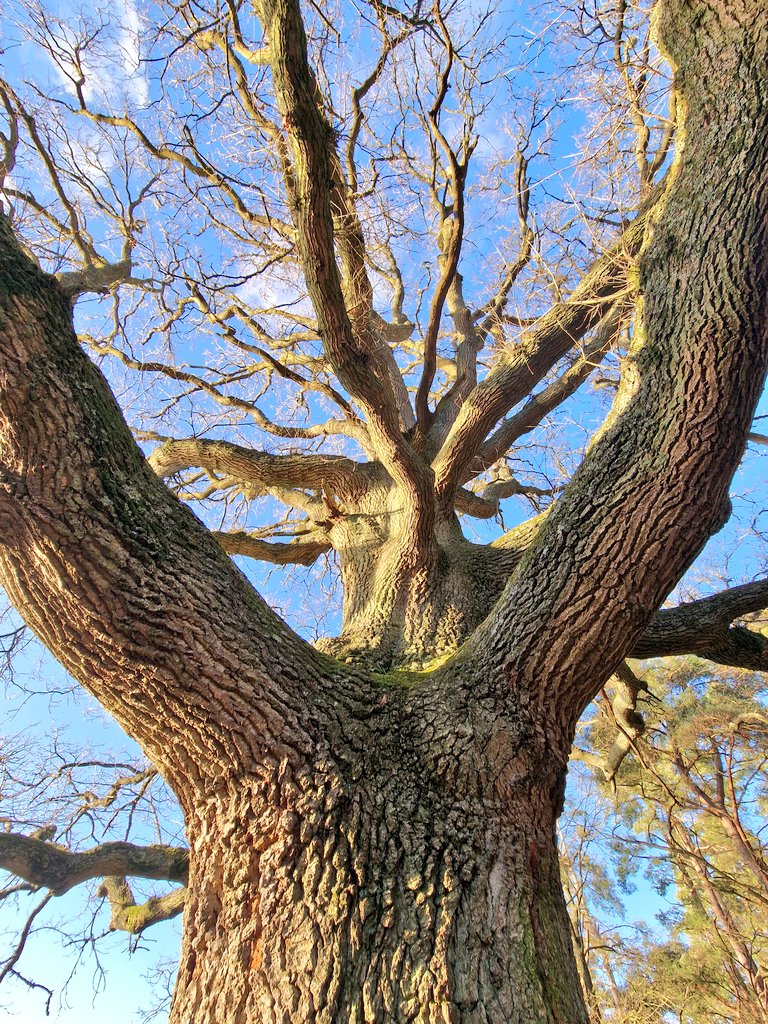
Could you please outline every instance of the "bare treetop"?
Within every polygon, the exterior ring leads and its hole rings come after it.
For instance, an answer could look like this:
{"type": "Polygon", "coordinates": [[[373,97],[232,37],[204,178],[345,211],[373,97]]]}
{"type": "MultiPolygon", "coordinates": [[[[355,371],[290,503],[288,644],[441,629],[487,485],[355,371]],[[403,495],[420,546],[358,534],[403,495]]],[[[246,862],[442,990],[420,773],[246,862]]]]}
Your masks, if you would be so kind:
{"type": "Polygon", "coordinates": [[[21,13],[12,30],[23,74],[27,55],[36,53],[35,75],[2,91],[6,117],[4,194],[19,232],[78,302],[80,338],[112,368],[122,363],[139,438],[160,442],[152,462],[188,498],[217,503],[227,549],[278,563],[307,563],[335,546],[332,526],[357,510],[364,494],[387,478],[414,494],[417,518],[451,511],[489,520],[509,495],[528,495],[536,510],[545,506],[563,479],[520,479],[519,441],[581,386],[610,351],[619,354],[633,294],[626,270],[643,236],[641,223],[628,227],[664,164],[672,141],[658,54],[632,34],[644,13],[634,8],[555,21],[557,43],[572,53],[587,45],[592,76],[611,89],[610,102],[573,157],[572,72],[550,81],[542,75],[554,30],[546,24],[513,28],[499,11],[451,4],[402,10],[376,3],[307,12],[308,64],[270,35],[271,7],[255,16],[246,5],[192,6],[155,24],[128,8],[122,22],[100,11],[74,23],[38,6],[21,13]],[[266,494],[288,507],[286,517],[270,524],[250,505],[266,494]],[[634,172],[613,160],[606,203],[605,154],[631,150],[640,162],[634,172]],[[435,472],[434,498],[424,456],[435,472]]]}

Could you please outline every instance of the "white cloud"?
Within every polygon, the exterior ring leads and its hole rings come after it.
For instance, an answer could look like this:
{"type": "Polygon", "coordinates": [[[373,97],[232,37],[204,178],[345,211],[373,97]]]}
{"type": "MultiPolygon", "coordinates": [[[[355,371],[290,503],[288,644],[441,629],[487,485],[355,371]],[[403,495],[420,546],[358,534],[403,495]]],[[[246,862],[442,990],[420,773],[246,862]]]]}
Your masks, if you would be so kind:
{"type": "MultiPolygon", "coordinates": [[[[149,81],[141,63],[141,20],[135,0],[116,0],[110,6],[106,28],[79,56],[80,70],[85,80],[82,87],[85,100],[89,103],[99,100],[119,109],[127,100],[130,105],[145,106],[149,104],[149,81]]],[[[74,58],[75,48],[81,40],[80,26],[74,15],[70,18],[62,11],[58,20],[47,17],[47,29],[56,57],[51,56],[55,75],[70,95],[76,93],[73,79],[77,79],[77,69],[74,58]]],[[[105,21],[103,9],[95,7],[83,10],[84,21],[105,21]]]]}
{"type": "Polygon", "coordinates": [[[149,104],[149,82],[147,76],[141,69],[141,53],[140,49],[141,29],[139,14],[134,0],[124,0],[123,13],[120,32],[120,45],[123,56],[123,66],[126,76],[126,87],[134,103],[142,107],[149,104]]]}

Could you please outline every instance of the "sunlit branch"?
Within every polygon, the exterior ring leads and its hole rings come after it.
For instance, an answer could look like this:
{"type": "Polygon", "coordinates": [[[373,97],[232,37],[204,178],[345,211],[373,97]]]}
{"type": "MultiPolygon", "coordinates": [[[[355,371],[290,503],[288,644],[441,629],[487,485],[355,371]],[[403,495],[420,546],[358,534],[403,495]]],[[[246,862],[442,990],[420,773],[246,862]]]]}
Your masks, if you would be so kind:
{"type": "MultiPolygon", "coordinates": [[[[60,100],[63,106],[74,114],[79,114],[96,124],[127,129],[132,133],[151,156],[163,162],[180,165],[185,171],[220,190],[223,196],[232,206],[244,223],[272,231],[276,231],[289,241],[294,241],[294,233],[292,228],[273,215],[265,216],[256,213],[247,205],[238,191],[222,172],[218,170],[208,161],[201,158],[195,161],[181,151],[161,142],[154,143],[138,124],[128,116],[116,116],[92,110],[88,107],[81,85],[78,89],[79,107],[73,107],[60,100]]],[[[196,152],[193,143],[190,147],[196,152]]]]}
{"type": "Polygon", "coordinates": [[[542,488],[521,482],[510,475],[490,483],[476,491],[471,491],[463,487],[456,492],[455,507],[457,512],[469,515],[475,518],[488,519],[499,515],[501,501],[512,496],[521,495],[532,497],[552,497],[560,488],[542,488]]]}
{"type": "Polygon", "coordinates": [[[165,442],[153,451],[148,460],[159,476],[169,477],[183,470],[196,467],[227,475],[246,483],[255,489],[277,487],[318,489],[345,494],[359,493],[367,489],[374,474],[367,464],[362,464],[341,456],[307,454],[275,455],[250,449],[225,441],[189,438],[165,442]]]}
{"type": "Polygon", "coordinates": [[[512,550],[524,551],[531,545],[544,523],[551,510],[549,508],[521,524],[507,531],[491,543],[491,547],[512,550]]]}
{"type": "Polygon", "coordinates": [[[347,421],[333,418],[307,427],[296,427],[275,423],[261,411],[255,403],[221,391],[221,385],[240,380],[248,374],[243,370],[238,370],[229,375],[225,375],[215,384],[196,374],[172,365],[153,360],[147,361],[136,359],[114,345],[98,339],[86,336],[81,339],[90,344],[98,353],[113,356],[129,368],[145,372],[161,374],[173,380],[186,383],[205,393],[221,406],[235,408],[248,413],[260,429],[275,436],[286,438],[307,439],[340,434],[353,437],[362,441],[359,427],[347,421]]]}
{"type": "MultiPolygon", "coordinates": [[[[118,284],[130,279],[132,271],[131,254],[135,241],[131,233],[133,217],[149,186],[145,186],[137,200],[130,204],[129,214],[130,224],[124,220],[121,226],[124,237],[121,258],[116,261],[109,260],[98,252],[93,239],[86,229],[81,215],[65,189],[60,170],[38,127],[37,119],[28,111],[15,91],[5,82],[0,82],[0,95],[9,117],[11,126],[9,138],[3,137],[6,155],[0,168],[0,180],[5,177],[13,165],[19,140],[18,119],[22,121],[29,137],[45,168],[50,182],[66,216],[66,225],[56,219],[33,197],[13,188],[6,189],[6,196],[18,198],[40,211],[42,215],[53,222],[61,233],[71,239],[80,254],[83,266],[76,270],[60,272],[57,277],[64,291],[73,299],[86,292],[106,292],[118,284]]],[[[116,216],[113,210],[104,210],[111,218],[116,216]]]]}
{"type": "Polygon", "coordinates": [[[183,911],[187,890],[182,886],[160,897],[152,897],[141,904],[136,903],[131,889],[124,877],[111,876],[105,878],[98,890],[98,894],[108,900],[111,909],[110,930],[119,930],[138,935],[152,925],[175,918],[183,911]]]}
{"type": "Polygon", "coordinates": [[[242,531],[214,531],[214,535],[228,554],[245,556],[277,565],[311,565],[322,555],[332,550],[331,542],[318,530],[316,538],[305,536],[287,542],[269,541],[242,531]]]}
{"type": "Polygon", "coordinates": [[[610,698],[604,691],[606,703],[609,708],[616,731],[614,742],[600,763],[600,771],[604,781],[613,782],[620,766],[638,738],[643,734],[645,727],[643,716],[637,709],[637,703],[641,692],[647,692],[648,688],[645,682],[637,677],[626,662],[617,669],[612,685],[612,692],[610,698]]]}
{"type": "MultiPolygon", "coordinates": [[[[297,192],[294,214],[297,226],[297,245],[326,353],[342,384],[365,411],[372,441],[385,468],[410,497],[412,512],[418,524],[412,533],[414,548],[421,548],[426,541],[432,505],[431,482],[428,470],[401,434],[399,414],[388,373],[377,373],[377,342],[364,329],[370,313],[362,265],[354,270],[355,225],[345,219],[340,236],[335,230],[330,198],[335,185],[334,166],[338,163],[330,127],[317,104],[315,84],[307,61],[306,38],[298,4],[293,0],[275,0],[260,7],[270,46],[273,83],[293,150],[297,192]],[[348,313],[334,254],[336,240],[352,261],[349,266],[358,276],[351,282],[347,274],[345,284],[357,308],[348,313]]],[[[338,209],[336,220],[345,213],[338,209]]]]}
{"type": "Polygon", "coordinates": [[[467,478],[482,472],[504,455],[520,437],[532,430],[551,412],[557,408],[582,385],[610,350],[622,322],[623,303],[618,302],[596,331],[594,337],[585,345],[582,353],[567,370],[532,398],[516,413],[504,422],[484,443],[478,455],[466,469],[467,478]]]}
{"type": "Polygon", "coordinates": [[[619,240],[593,264],[569,297],[550,308],[526,334],[520,344],[506,354],[502,361],[474,390],[460,410],[458,417],[433,465],[439,502],[446,502],[465,473],[466,469],[494,424],[529,393],[533,386],[593,327],[598,323],[620,296],[632,258],[638,252],[644,236],[644,216],[639,216],[625,231],[619,240]]]}

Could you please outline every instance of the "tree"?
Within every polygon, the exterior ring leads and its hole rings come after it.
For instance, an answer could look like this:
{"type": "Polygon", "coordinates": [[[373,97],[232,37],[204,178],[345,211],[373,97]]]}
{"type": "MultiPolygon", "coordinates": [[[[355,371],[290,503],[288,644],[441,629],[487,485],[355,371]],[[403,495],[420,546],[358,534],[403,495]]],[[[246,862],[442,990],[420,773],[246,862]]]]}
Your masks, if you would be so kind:
{"type": "MultiPolygon", "coordinates": [[[[763,676],[751,673],[716,670],[691,657],[645,674],[646,729],[632,740],[630,755],[613,768],[601,799],[595,793],[567,826],[565,881],[579,951],[597,1003],[609,1008],[610,1020],[663,1020],[665,1012],[684,1022],[757,1022],[766,1019],[765,933],[766,907],[765,807],[766,725],[763,676]],[[677,898],[671,909],[660,916],[667,937],[644,942],[640,955],[615,928],[601,922],[603,906],[616,919],[614,878],[624,882],[642,872],[662,896],[673,888],[677,898]]],[[[610,713],[593,717],[578,739],[603,752],[603,762],[613,766],[616,754],[610,713]]]]}
{"type": "MultiPolygon", "coordinates": [[[[575,788],[571,783],[569,800],[559,826],[561,837],[561,873],[571,923],[574,951],[591,1024],[607,1020],[615,1024],[661,1024],[672,1007],[668,998],[668,988],[657,975],[650,979],[648,968],[666,949],[646,923],[628,922],[622,895],[633,886],[632,872],[627,868],[627,844],[617,838],[622,826],[616,824],[616,808],[608,795],[597,787],[595,775],[577,768],[575,788]]],[[[686,1005],[691,987],[683,988],[677,978],[678,1005],[686,1005]]]]}
{"type": "MultiPolygon", "coordinates": [[[[77,33],[36,9],[29,20],[67,89],[36,104],[4,85],[6,175],[24,147],[37,155],[53,200],[47,204],[13,176],[4,189],[20,219],[0,219],[1,577],[15,607],[51,651],[140,744],[180,800],[190,841],[183,946],[172,1012],[175,1021],[585,1021],[560,883],[555,834],[571,741],[579,715],[626,657],[694,652],[727,664],[764,667],[765,638],[734,621],[766,604],[764,582],[657,613],[675,583],[729,514],[728,485],[742,455],[766,371],[768,79],[763,58],[768,15],[757,0],[663,1],[654,8],[652,39],[627,27],[642,14],[620,5],[594,20],[601,40],[610,40],[633,133],[638,212],[580,274],[570,245],[548,281],[557,301],[541,310],[546,260],[534,262],[527,160],[539,124],[534,111],[515,158],[518,250],[488,302],[467,303],[459,270],[467,224],[468,167],[477,145],[484,63],[471,54],[476,31],[459,8],[370,6],[360,16],[380,44],[372,72],[354,87],[344,125],[325,69],[334,31],[318,11],[311,52],[297,0],[263,0],[255,24],[237,3],[208,11],[185,5],[160,24],[165,57],[158,79],[171,102],[154,121],[100,106],[91,71],[106,45],[104,24],[77,33]],[[616,401],[580,466],[547,511],[486,545],[466,540],[456,514],[495,515],[499,500],[519,488],[504,457],[509,448],[584,380],[616,334],[628,336],[616,401]],[[198,393],[298,445],[288,454],[199,434],[161,439],[147,462],[103,377],[77,341],[72,307],[79,295],[106,291],[113,307],[113,333],[79,332],[100,353],[180,383],[171,405],[198,393]],[[346,592],[341,636],[315,649],[296,635],[262,600],[225,551],[307,563],[333,548],[346,592]],[[281,530],[235,537],[209,531],[159,480],[198,469],[225,502],[268,492],[298,511],[281,530]],[[194,207],[200,233],[240,241],[244,251],[207,284],[193,234],[173,236],[155,272],[139,275],[144,205],[152,195],[194,207]],[[404,168],[431,205],[438,251],[423,325],[406,313],[401,265],[414,232],[378,181],[401,182],[404,168]],[[243,353],[244,365],[197,370],[189,359],[145,360],[132,349],[196,312],[243,353]],[[285,426],[253,400],[259,373],[336,404],[342,415],[285,426]],[[670,140],[644,107],[657,46],[671,61],[678,121],[674,162],[659,186],[670,140]],[[299,307],[250,309],[241,288],[271,264],[300,269],[299,307]],[[215,112],[231,115],[241,168],[208,158],[215,112]],[[366,96],[386,86],[403,100],[399,128],[386,139],[366,96]],[[510,292],[529,264],[529,317],[509,313],[510,292]],[[311,447],[314,438],[354,441],[368,461],[311,447]],[[358,166],[361,134],[385,150],[364,177],[358,166]],[[377,313],[376,279],[391,284],[391,319],[377,313]],[[387,79],[390,55],[402,44],[416,60],[387,79]],[[202,111],[178,91],[178,82],[199,87],[202,111]],[[73,136],[62,129],[76,120],[96,134],[73,136]],[[98,232],[83,218],[88,209],[101,211],[98,232]],[[287,546],[266,539],[294,531],[287,546]],[[444,308],[454,325],[441,339],[444,308]]],[[[178,851],[122,847],[70,855],[33,836],[3,836],[4,864],[21,877],[55,890],[92,874],[181,877],[178,851]]]]}
{"type": "Polygon", "coordinates": [[[765,963],[765,916],[768,869],[763,841],[767,720],[762,699],[762,679],[744,673],[707,675],[695,664],[680,667],[669,679],[663,719],[637,745],[642,764],[623,772],[625,784],[635,789],[644,808],[634,827],[661,852],[667,849],[672,871],[665,872],[686,895],[676,927],[679,937],[659,958],[655,975],[663,981],[666,969],[678,978],[686,975],[701,978],[698,994],[685,1005],[677,1002],[673,981],[668,999],[680,1016],[685,1012],[702,1020],[758,1021],[764,1019],[768,1005],[765,963]]]}

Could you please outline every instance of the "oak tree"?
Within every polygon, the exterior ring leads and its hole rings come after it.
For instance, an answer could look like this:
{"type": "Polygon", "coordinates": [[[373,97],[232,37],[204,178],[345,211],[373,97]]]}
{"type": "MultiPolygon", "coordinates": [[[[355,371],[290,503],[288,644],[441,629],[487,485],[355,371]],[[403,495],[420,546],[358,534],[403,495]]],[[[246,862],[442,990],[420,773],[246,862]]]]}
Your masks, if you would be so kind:
{"type": "Polygon", "coordinates": [[[767,640],[738,621],[768,603],[763,582],[658,611],[677,581],[729,515],[728,485],[743,453],[767,368],[768,12],[760,0],[657,0],[650,23],[641,4],[579,9],[582,43],[592,50],[596,100],[605,53],[618,88],[607,139],[590,154],[594,201],[575,224],[531,200],[531,165],[547,148],[551,115],[567,98],[530,94],[507,151],[477,164],[494,97],[513,103],[492,14],[448,3],[350,6],[346,35],[324,10],[290,0],[258,0],[253,4],[157,4],[141,77],[115,99],[114,60],[139,68],[130,40],[101,15],[78,28],[32,6],[23,29],[55,71],[54,82],[2,83],[4,213],[0,218],[0,577],[16,609],[61,663],[137,741],[180,801],[189,850],[113,844],[73,853],[38,836],[0,835],[0,863],[27,882],[57,892],[102,875],[120,926],[143,927],[123,875],[185,880],[183,941],[172,1021],[586,1021],[559,875],[555,832],[575,724],[605,683],[629,657],[692,653],[728,665],[764,668],[767,640]],[[604,357],[621,369],[613,407],[575,472],[552,486],[515,476],[527,435],[581,386],[604,357]],[[267,605],[229,555],[307,565],[333,552],[345,593],[341,634],[309,645],[267,605]],[[153,382],[155,429],[139,423],[133,435],[92,354],[153,382]],[[504,499],[522,492],[543,510],[487,544],[467,537],[467,517],[494,519],[504,499]],[[477,223],[494,198],[516,213],[500,260],[483,244],[477,223]],[[250,509],[266,496],[287,508],[280,522],[255,526],[250,509]],[[662,113],[664,59],[673,72],[671,111],[662,113]],[[189,508],[196,499],[213,503],[204,513],[211,530],[189,508]]]}

